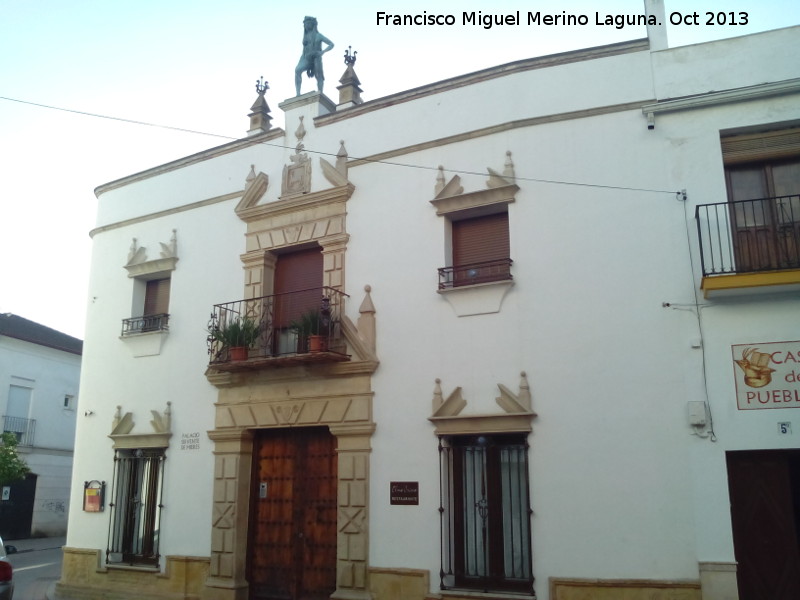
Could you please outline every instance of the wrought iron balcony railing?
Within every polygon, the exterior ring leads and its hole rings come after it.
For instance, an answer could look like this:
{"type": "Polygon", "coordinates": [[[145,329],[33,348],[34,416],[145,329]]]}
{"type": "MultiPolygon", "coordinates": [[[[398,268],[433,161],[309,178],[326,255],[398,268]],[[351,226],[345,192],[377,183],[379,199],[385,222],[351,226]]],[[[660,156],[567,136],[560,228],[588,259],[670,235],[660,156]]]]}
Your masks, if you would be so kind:
{"type": "Polygon", "coordinates": [[[248,362],[251,366],[272,363],[277,365],[307,362],[335,361],[348,360],[341,324],[346,294],[329,287],[322,287],[214,305],[208,328],[208,342],[210,364],[217,366],[228,364],[240,368],[250,367],[234,363],[248,362]]]}
{"type": "Polygon", "coordinates": [[[13,416],[3,415],[3,433],[11,433],[15,435],[20,446],[34,446],[36,420],[13,416]]]}
{"type": "Polygon", "coordinates": [[[770,198],[703,205],[697,206],[695,216],[699,240],[703,276],[750,273],[763,271],[796,269],[800,268],[800,194],[770,198]]]}
{"type": "Polygon", "coordinates": [[[446,289],[455,287],[507,280],[512,280],[510,269],[513,261],[509,259],[501,259],[470,264],[439,268],[439,289],[446,289]]]}
{"type": "Polygon", "coordinates": [[[169,314],[157,314],[155,315],[149,315],[133,318],[123,319],[122,324],[122,336],[159,331],[168,331],[169,314]]]}

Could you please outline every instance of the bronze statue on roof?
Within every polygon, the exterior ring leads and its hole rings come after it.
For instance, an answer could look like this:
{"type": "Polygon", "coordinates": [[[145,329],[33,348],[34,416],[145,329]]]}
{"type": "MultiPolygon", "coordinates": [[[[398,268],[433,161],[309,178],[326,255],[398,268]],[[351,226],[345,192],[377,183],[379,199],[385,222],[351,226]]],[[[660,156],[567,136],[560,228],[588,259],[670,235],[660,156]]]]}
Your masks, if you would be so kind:
{"type": "Polygon", "coordinates": [[[317,28],[317,19],[306,15],[304,22],[303,52],[295,70],[295,77],[296,95],[300,96],[300,90],[303,70],[307,73],[309,78],[316,78],[318,91],[322,93],[324,82],[324,76],[322,62],[322,55],[334,47],[333,42],[319,32],[317,28]],[[322,50],[323,43],[328,46],[322,50]]]}

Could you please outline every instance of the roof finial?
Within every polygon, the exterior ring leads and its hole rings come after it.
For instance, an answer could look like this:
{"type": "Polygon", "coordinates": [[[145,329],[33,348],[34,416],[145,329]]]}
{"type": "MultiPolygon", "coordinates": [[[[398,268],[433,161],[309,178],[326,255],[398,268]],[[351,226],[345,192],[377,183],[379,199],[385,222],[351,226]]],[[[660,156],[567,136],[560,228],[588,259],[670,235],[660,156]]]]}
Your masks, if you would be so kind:
{"type": "Polygon", "coordinates": [[[356,60],[357,51],[352,51],[352,47],[350,45],[344,54],[344,62],[347,67],[345,72],[339,81],[342,84],[336,88],[339,90],[339,101],[338,106],[344,108],[352,107],[360,104],[363,102],[360,96],[362,91],[360,87],[360,82],[355,72],[354,67],[356,60]]]}
{"type": "Polygon", "coordinates": [[[251,108],[251,113],[248,115],[250,119],[250,130],[246,133],[250,136],[269,131],[271,122],[270,109],[265,98],[265,94],[269,87],[268,82],[264,81],[263,74],[255,83],[255,88],[259,96],[251,108]]]}
{"type": "Polygon", "coordinates": [[[268,82],[264,81],[263,75],[257,80],[255,84],[255,88],[259,96],[263,96],[269,88],[268,82]]]}
{"type": "Polygon", "coordinates": [[[350,66],[355,64],[356,60],[357,51],[353,51],[351,55],[350,51],[352,46],[348,46],[348,50],[345,50],[344,57],[344,61],[345,65],[350,66]]]}

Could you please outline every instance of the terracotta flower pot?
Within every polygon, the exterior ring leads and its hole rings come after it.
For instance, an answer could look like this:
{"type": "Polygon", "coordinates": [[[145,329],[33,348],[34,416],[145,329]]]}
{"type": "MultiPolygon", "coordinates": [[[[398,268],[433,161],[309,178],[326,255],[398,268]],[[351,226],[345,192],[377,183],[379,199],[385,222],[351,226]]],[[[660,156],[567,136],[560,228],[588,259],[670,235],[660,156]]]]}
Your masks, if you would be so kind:
{"type": "Polygon", "coordinates": [[[248,348],[243,346],[241,347],[231,347],[229,351],[230,353],[230,361],[240,361],[247,360],[248,356],[248,348]]]}
{"type": "Polygon", "coordinates": [[[328,350],[328,340],[326,336],[318,335],[310,335],[308,338],[308,342],[309,352],[324,352],[328,350]]]}

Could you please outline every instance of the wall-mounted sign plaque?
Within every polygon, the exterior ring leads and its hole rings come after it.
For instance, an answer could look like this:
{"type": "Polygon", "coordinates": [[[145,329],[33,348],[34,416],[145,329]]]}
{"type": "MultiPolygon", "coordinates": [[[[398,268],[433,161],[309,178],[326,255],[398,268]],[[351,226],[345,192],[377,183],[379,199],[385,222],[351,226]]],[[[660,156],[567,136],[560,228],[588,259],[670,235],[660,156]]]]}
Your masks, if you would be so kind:
{"type": "Polygon", "coordinates": [[[800,341],[790,341],[732,345],[733,366],[736,385],[737,405],[740,410],[764,409],[800,407],[800,341]]]}
{"type": "Polygon", "coordinates": [[[419,505],[419,482],[390,482],[390,505],[419,505]]]}
{"type": "Polygon", "coordinates": [[[84,499],[83,510],[86,512],[101,512],[104,510],[105,492],[106,483],[103,481],[94,480],[92,481],[86,481],[84,485],[84,499]]]}

